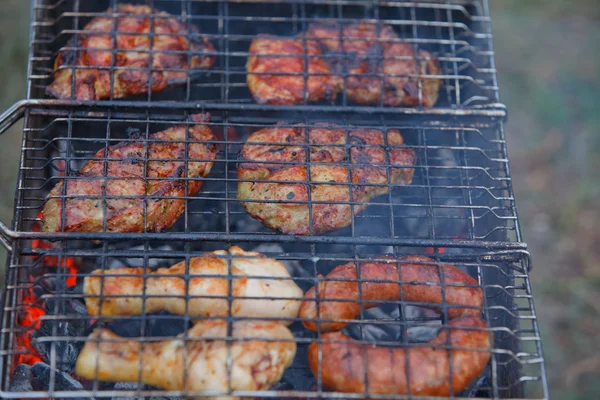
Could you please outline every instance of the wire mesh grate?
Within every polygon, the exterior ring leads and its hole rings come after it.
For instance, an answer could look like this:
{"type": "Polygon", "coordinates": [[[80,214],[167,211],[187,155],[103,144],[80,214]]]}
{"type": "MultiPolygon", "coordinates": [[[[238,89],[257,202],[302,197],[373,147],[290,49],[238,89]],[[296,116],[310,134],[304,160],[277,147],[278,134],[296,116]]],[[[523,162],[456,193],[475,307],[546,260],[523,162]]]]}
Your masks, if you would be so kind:
{"type": "MultiPolygon", "coordinates": [[[[265,7],[254,1],[242,2],[180,0],[154,0],[148,3],[153,11],[146,18],[146,30],[126,28],[126,35],[110,24],[114,19],[135,17],[118,8],[127,3],[113,0],[95,2],[38,0],[35,6],[35,20],[32,26],[31,71],[29,78],[29,99],[43,99],[46,88],[52,83],[55,59],[64,47],[68,50],[58,68],[75,81],[75,76],[89,76],[88,71],[99,71],[106,93],[97,97],[81,94],[70,81],[62,98],[74,100],[105,100],[110,102],[123,96],[121,92],[128,83],[137,87],[130,90],[133,100],[199,102],[225,104],[235,108],[254,104],[246,79],[250,43],[261,34],[275,35],[269,39],[303,37],[299,56],[309,63],[318,56],[307,51],[307,42],[314,38],[303,35],[311,24],[334,20],[348,26],[359,23],[376,25],[378,31],[387,26],[395,32],[392,42],[415,50],[395,55],[376,55],[371,48],[367,54],[349,52],[344,57],[366,57],[373,63],[376,57],[397,58],[401,65],[414,61],[418,64],[430,57],[438,60],[440,70],[436,73],[429,69],[420,72],[409,68],[355,70],[352,66],[337,72],[345,88],[333,103],[323,100],[313,103],[300,94],[296,102],[311,108],[323,110],[340,107],[377,108],[388,104],[383,98],[374,100],[361,107],[348,91],[354,78],[370,81],[365,90],[378,91],[398,90],[397,96],[418,92],[421,101],[396,104],[414,108],[416,104],[423,104],[423,86],[438,76],[442,82],[436,107],[441,110],[460,109],[478,109],[482,106],[498,106],[498,91],[491,43],[490,20],[484,3],[477,1],[432,2],[334,1],[268,2],[265,7]],[[203,40],[209,40],[215,50],[204,47],[203,54],[214,60],[214,67],[188,68],[191,51],[184,45],[163,45],[160,39],[181,39],[190,44],[203,40]],[[153,25],[170,20],[167,11],[182,28],[174,33],[153,30],[153,25]],[[177,84],[164,87],[155,80],[161,73],[172,73],[177,84]],[[416,79],[415,88],[387,88],[396,77],[401,83],[416,79]],[[105,18],[110,29],[87,25],[96,18],[105,18]],[[124,70],[140,72],[137,77],[119,78],[124,70]],[[146,44],[123,44],[133,38],[146,44]],[[87,42],[102,38],[104,44],[87,42]],[[87,61],[76,61],[85,55],[87,61]]],[[[300,87],[323,72],[312,71],[300,66],[300,70],[289,69],[267,72],[254,71],[254,76],[267,78],[279,74],[290,81],[298,77],[300,87]]],[[[378,47],[383,38],[368,43],[343,33],[340,39],[350,46],[356,41],[359,46],[378,47]]],[[[294,59],[280,49],[265,57],[294,59]]],[[[327,62],[334,62],[339,53],[323,54],[327,62]]],[[[273,108],[279,105],[262,105],[273,108]]]]}
{"type": "Polygon", "coordinates": [[[23,113],[24,129],[13,229],[0,239],[11,246],[3,297],[0,377],[3,398],[169,398],[231,396],[250,398],[411,398],[420,394],[464,398],[548,398],[540,338],[528,274],[532,264],[520,234],[503,129],[504,106],[499,103],[488,9],[486,0],[408,1],[257,1],[175,0],[125,1],[33,0],[28,99],[1,121],[0,133],[23,113]],[[289,44],[298,52],[261,54],[262,60],[290,58],[290,72],[248,70],[249,49],[260,36],[268,47],[289,44]],[[297,85],[296,105],[265,101],[248,85],[247,76],[297,85]],[[255,211],[300,209],[306,221],[281,227],[255,211]],[[95,206],[100,225],[76,226],[72,219],[79,199],[95,206]],[[335,89],[311,99],[311,80],[322,78],[335,89]],[[124,229],[104,216],[124,214],[136,221],[138,229],[124,229]],[[244,184],[284,196],[240,197],[244,184]],[[155,228],[154,206],[168,208],[175,217],[155,228]],[[359,101],[356,83],[368,82],[374,101],[359,101]],[[47,87],[61,75],[63,95],[47,87]],[[365,40],[346,33],[358,29],[376,37],[365,40]],[[314,39],[316,30],[333,27],[330,37],[314,39]],[[74,192],[71,187],[97,184],[100,190],[74,192]],[[343,172],[328,179],[312,177],[325,170],[343,172]],[[334,210],[325,207],[332,202],[318,195],[337,193],[334,210]],[[271,171],[267,178],[254,175],[261,168],[271,171]],[[312,54],[310,40],[318,40],[317,54],[312,54]],[[310,70],[316,62],[330,72],[310,70]],[[57,229],[47,229],[51,213],[57,229]],[[323,231],[323,220],[336,228],[323,231]],[[259,149],[268,156],[249,157],[259,149]],[[393,385],[392,395],[379,390],[393,385]],[[394,95],[402,104],[389,104],[394,95]]]}
{"type": "MultiPolygon", "coordinates": [[[[187,294],[182,297],[173,292],[160,294],[152,291],[152,272],[158,267],[169,267],[179,262],[188,272],[187,284],[194,285],[193,259],[214,248],[225,249],[230,245],[225,242],[199,243],[187,246],[185,259],[178,255],[186,245],[145,242],[138,247],[123,248],[112,244],[85,248],[75,241],[65,241],[43,250],[31,243],[23,243],[10,274],[6,295],[4,328],[5,338],[13,342],[25,332],[32,334],[31,348],[10,347],[2,354],[5,371],[14,371],[18,357],[35,352],[53,371],[45,389],[24,393],[10,392],[10,374],[4,374],[3,388],[6,397],[39,396],[57,397],[83,395],[99,398],[138,396],[191,396],[212,394],[191,389],[165,390],[146,385],[148,376],[123,379],[131,384],[83,380],[79,387],[68,386],[62,379],[74,370],[76,357],[81,353],[85,341],[107,346],[112,341],[128,342],[122,349],[136,348],[136,343],[172,343],[176,334],[183,333],[198,319],[203,323],[223,320],[235,325],[252,319],[267,324],[280,316],[265,318],[233,313],[235,301],[253,301],[243,296],[220,294],[187,294]],[[128,316],[114,315],[115,308],[103,308],[100,315],[90,313],[90,304],[126,298],[128,303],[139,297],[142,309],[128,316]],[[197,317],[191,303],[196,300],[200,302],[222,300],[229,315],[197,317]],[[35,306],[44,311],[37,326],[19,326],[15,317],[31,311],[35,306]],[[183,301],[187,306],[176,315],[151,309],[152,301],[160,303],[183,301]],[[146,289],[138,294],[127,291],[127,278],[144,280],[146,289]],[[90,332],[105,327],[117,336],[92,339],[90,332]],[[92,292],[84,286],[83,279],[96,278],[100,291],[92,292]],[[22,298],[33,290],[39,298],[36,304],[23,303],[22,298]],[[75,260],[77,267],[73,274],[61,267],[66,259],[75,260]],[[142,275],[134,274],[132,267],[151,267],[142,275]],[[125,287],[115,288],[109,280],[114,276],[125,287]],[[32,277],[42,264],[47,272],[32,277]]],[[[449,397],[490,398],[535,398],[543,392],[544,381],[539,332],[536,325],[527,272],[529,260],[526,253],[514,251],[500,252],[476,251],[458,248],[432,249],[413,247],[388,247],[383,250],[372,246],[348,246],[344,249],[323,247],[318,249],[313,245],[269,245],[247,242],[244,246],[281,261],[291,273],[290,277],[275,278],[254,273],[247,280],[267,278],[276,281],[293,282],[304,291],[320,282],[344,283],[344,277],[315,277],[313,270],[328,275],[335,267],[351,262],[359,265],[386,260],[381,254],[392,256],[394,266],[400,256],[426,253],[427,261],[421,261],[443,274],[446,269],[455,267],[472,277],[474,284],[441,282],[429,284],[428,290],[440,289],[444,297],[441,303],[430,303],[411,299],[407,288],[398,298],[384,302],[360,297],[336,297],[337,305],[358,302],[361,314],[344,330],[359,343],[384,348],[388,346],[416,349],[452,321],[451,290],[468,287],[481,288],[485,300],[477,309],[486,321],[484,331],[493,334],[490,362],[476,382],[449,397]],[[421,307],[439,307],[443,313],[428,310],[421,307]]],[[[294,363],[287,369],[281,381],[269,390],[237,392],[233,394],[256,397],[305,398],[352,398],[360,396],[325,389],[320,376],[309,369],[307,359],[311,344],[322,346],[331,341],[323,330],[327,319],[318,317],[309,320],[323,327],[313,332],[300,325],[307,319],[290,318],[293,340],[297,347],[294,363]]],[[[360,286],[408,283],[409,276],[393,282],[359,275],[356,281],[360,286]]],[[[281,340],[250,336],[237,341],[228,335],[222,342],[229,346],[257,339],[268,342],[281,342],[281,340]]],[[[145,365],[151,370],[157,361],[145,352],[141,359],[136,358],[135,370],[145,365]]],[[[257,256],[222,253],[219,257],[231,268],[233,261],[243,257],[251,259],[257,256]]],[[[186,379],[200,379],[191,369],[174,367],[176,374],[189,375],[186,379]]],[[[242,276],[235,275],[226,279],[232,288],[242,276]]],[[[181,280],[183,275],[166,275],[161,279],[181,280]]],[[[222,279],[224,275],[203,275],[202,279],[222,279]]],[[[103,358],[98,367],[103,371],[109,359],[103,358]]],[[[295,299],[294,295],[280,292],[285,300],[295,299]]],[[[456,344],[438,344],[457,351],[456,344]]],[[[184,336],[182,340],[192,342],[199,339],[184,336]]],[[[322,308],[330,297],[319,299],[322,308]]],[[[283,298],[272,296],[266,298],[275,301],[283,298]]],[[[321,371],[328,367],[322,360],[321,371]]],[[[336,323],[346,319],[331,319],[336,323]]],[[[406,398],[402,395],[387,397],[406,398]]]]}
{"type": "MultiPolygon", "coordinates": [[[[182,216],[168,232],[190,236],[201,234],[218,238],[228,234],[260,235],[275,242],[281,236],[249,216],[241,203],[278,204],[283,202],[277,198],[257,200],[235,197],[240,182],[268,183],[284,181],[238,177],[241,165],[255,167],[265,163],[240,159],[239,154],[250,134],[277,125],[281,129],[290,128],[310,131],[322,121],[349,135],[357,129],[372,129],[376,134],[398,130],[405,141],[399,145],[384,143],[369,146],[374,150],[414,151],[416,162],[403,166],[415,172],[411,183],[355,181],[349,186],[347,178],[328,184],[328,190],[370,187],[381,189],[387,194],[368,201],[364,199],[338,199],[341,204],[358,207],[367,206],[365,210],[352,216],[345,227],[331,234],[332,238],[356,238],[360,240],[383,238],[397,239],[506,241],[519,239],[515,208],[500,122],[479,122],[470,125],[455,120],[441,121],[409,121],[390,118],[341,115],[314,115],[309,119],[299,115],[273,117],[266,113],[253,112],[252,118],[247,113],[213,110],[208,124],[216,136],[207,143],[216,146],[217,152],[211,172],[204,177],[181,178],[177,176],[155,177],[144,175],[151,182],[185,181],[188,185],[200,181],[203,185],[198,194],[174,196],[162,193],[141,195],[144,201],[184,198],[182,216]]],[[[28,119],[33,125],[25,128],[24,163],[22,167],[17,209],[20,231],[32,232],[32,223],[40,221],[40,213],[49,200],[98,199],[101,208],[112,200],[129,199],[128,195],[100,192],[87,195],[70,191],[48,192],[60,182],[95,182],[96,178],[83,175],[79,171],[99,150],[131,143],[142,143],[146,146],[167,142],[151,137],[153,133],[175,126],[193,126],[185,112],[148,112],[99,109],[90,113],[88,108],[79,110],[31,109],[28,119]]],[[[347,153],[352,151],[356,144],[293,144],[300,152],[311,148],[312,153],[325,149],[347,153]]],[[[276,168],[302,166],[307,168],[336,167],[336,163],[324,161],[291,161],[280,161],[276,168]]],[[[317,216],[319,199],[311,196],[283,201],[313,208],[312,216],[317,216]]],[[[394,169],[403,167],[384,159],[378,166],[389,177],[394,169]]],[[[305,187],[317,188],[324,184],[306,181],[306,177],[287,180],[305,187]]],[[[273,151],[293,147],[281,139],[282,143],[262,143],[273,151]]],[[[99,175],[110,182],[125,178],[107,170],[99,175]]],[[[138,154],[140,163],[145,164],[159,160],[138,154]]],[[[95,158],[103,165],[118,160],[113,157],[95,158]]],[[[347,169],[369,168],[364,160],[347,169]]],[[[180,162],[184,165],[210,160],[199,158],[180,162]]],[[[161,163],[182,161],[168,156],[160,158],[161,163]]],[[[59,211],[63,220],[67,219],[65,206],[59,211]]],[[[139,213],[147,220],[147,211],[143,206],[139,213]]],[[[69,237],[80,237],[81,232],[71,231],[69,237]]],[[[177,142],[190,146],[191,138],[177,142]]]]}

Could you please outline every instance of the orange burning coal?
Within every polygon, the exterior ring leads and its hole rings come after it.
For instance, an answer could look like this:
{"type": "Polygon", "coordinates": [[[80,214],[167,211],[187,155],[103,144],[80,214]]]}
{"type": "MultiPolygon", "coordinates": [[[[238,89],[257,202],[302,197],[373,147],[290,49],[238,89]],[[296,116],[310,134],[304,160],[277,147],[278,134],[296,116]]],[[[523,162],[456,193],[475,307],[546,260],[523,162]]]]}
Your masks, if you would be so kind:
{"type": "MultiPolygon", "coordinates": [[[[16,336],[17,347],[18,353],[17,364],[22,363],[31,365],[42,360],[39,354],[31,344],[31,334],[34,330],[39,328],[41,323],[40,319],[45,313],[43,306],[31,287],[24,295],[24,297],[21,301],[22,309],[18,316],[18,325],[26,329],[16,336]]],[[[66,282],[67,287],[73,287],[76,283],[76,262],[73,258],[67,257],[59,259],[57,256],[36,256],[40,266],[49,268],[52,267],[64,268],[67,275],[66,282]]],[[[58,245],[42,240],[35,239],[32,243],[32,249],[49,249],[54,248],[58,245]]],[[[33,231],[39,232],[41,230],[39,225],[34,225],[33,231]]],[[[34,281],[34,276],[30,275],[30,281],[34,281]]],[[[37,216],[41,219],[41,213],[37,216]]]]}

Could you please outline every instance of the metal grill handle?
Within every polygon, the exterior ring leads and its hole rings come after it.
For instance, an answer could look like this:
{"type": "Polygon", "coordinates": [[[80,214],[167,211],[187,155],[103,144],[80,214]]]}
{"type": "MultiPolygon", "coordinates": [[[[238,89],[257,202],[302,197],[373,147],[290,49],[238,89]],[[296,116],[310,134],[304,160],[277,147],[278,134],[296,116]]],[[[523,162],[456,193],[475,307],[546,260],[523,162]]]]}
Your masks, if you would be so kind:
{"type": "MultiPolygon", "coordinates": [[[[14,104],[3,113],[0,116],[0,136],[7,131],[7,130],[24,116],[27,103],[27,101],[21,101],[14,104]]],[[[5,247],[7,251],[12,252],[12,239],[15,233],[13,230],[9,229],[7,225],[0,221],[0,243],[5,247]]]]}

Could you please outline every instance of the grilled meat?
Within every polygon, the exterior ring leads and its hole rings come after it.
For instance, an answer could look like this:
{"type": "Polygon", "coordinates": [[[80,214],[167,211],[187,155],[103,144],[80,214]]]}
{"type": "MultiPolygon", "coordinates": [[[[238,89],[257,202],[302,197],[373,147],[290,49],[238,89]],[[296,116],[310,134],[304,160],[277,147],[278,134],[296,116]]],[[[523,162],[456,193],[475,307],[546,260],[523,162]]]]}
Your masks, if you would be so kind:
{"type": "Polygon", "coordinates": [[[298,235],[321,234],[343,228],[351,224],[353,216],[365,209],[370,201],[377,196],[388,193],[389,185],[406,185],[411,183],[416,159],[415,151],[403,147],[403,139],[398,130],[388,130],[386,134],[376,129],[355,129],[348,131],[336,125],[317,124],[310,128],[277,126],[263,129],[252,134],[242,149],[238,166],[238,197],[248,212],[267,226],[286,234],[298,235]],[[312,215],[309,216],[309,201],[312,202],[312,215]],[[308,159],[311,163],[310,168],[306,167],[308,159]],[[312,218],[312,228],[308,223],[312,218]],[[357,203],[350,206],[349,201],[357,203]]]}
{"type": "Polygon", "coordinates": [[[340,332],[327,333],[321,336],[323,343],[313,343],[309,346],[308,353],[309,366],[315,376],[321,376],[323,385],[333,390],[352,393],[364,393],[368,383],[368,391],[372,394],[439,396],[455,395],[461,391],[481,373],[489,361],[492,334],[486,331],[487,324],[476,316],[463,316],[450,321],[447,328],[441,330],[435,339],[421,346],[405,348],[376,347],[355,342],[349,337],[340,332]]]}
{"type": "Polygon", "coordinates": [[[331,74],[330,68],[326,60],[321,57],[322,53],[319,43],[313,40],[304,40],[300,38],[281,38],[270,35],[260,35],[251,42],[249,51],[250,55],[246,64],[247,76],[247,85],[255,100],[261,104],[303,104],[306,96],[306,102],[313,102],[324,99],[334,100],[341,84],[339,78],[331,74]],[[308,73],[308,79],[304,75],[308,73]]]}
{"type": "Polygon", "coordinates": [[[66,47],[60,50],[54,64],[54,82],[46,88],[46,93],[59,99],[97,100],[110,98],[112,86],[112,98],[118,98],[147,93],[149,84],[152,92],[160,91],[168,86],[185,83],[190,69],[207,69],[212,67],[215,61],[214,53],[215,49],[208,39],[202,36],[194,25],[182,23],[168,13],[155,10],[148,6],[125,4],[117,5],[117,16],[110,8],[104,13],[107,15],[93,18],[83,29],[84,33],[79,34],[70,41],[66,47]]]}
{"type": "Polygon", "coordinates": [[[231,390],[266,390],[280,380],[286,368],[290,366],[295,356],[296,346],[292,333],[283,325],[273,322],[239,321],[233,322],[231,335],[233,339],[229,344],[225,339],[228,335],[226,321],[214,320],[200,321],[187,332],[187,336],[180,335],[177,339],[155,342],[141,342],[137,340],[126,340],[106,329],[98,329],[91,334],[79,355],[76,364],[76,375],[86,379],[97,379],[101,381],[137,382],[141,379],[143,383],[171,390],[184,390],[197,392],[216,391],[226,393],[230,384],[231,390]]]}
{"type": "Polygon", "coordinates": [[[135,140],[119,143],[99,151],[85,164],[77,177],[59,182],[50,192],[43,210],[43,231],[48,232],[96,232],[100,231],[119,232],[157,232],[171,227],[184,211],[187,182],[187,197],[199,193],[203,178],[210,172],[217,149],[215,144],[206,142],[215,140],[212,130],[204,124],[211,116],[207,114],[195,114],[191,118],[196,125],[174,127],[151,135],[148,140],[135,140]]]}
{"type": "Polygon", "coordinates": [[[235,296],[231,304],[231,315],[245,317],[276,318],[284,318],[283,324],[290,324],[292,318],[296,318],[303,293],[291,278],[285,266],[276,260],[268,258],[257,252],[245,252],[241,248],[234,246],[227,251],[216,251],[200,257],[191,258],[187,267],[185,260],[169,268],[161,268],[153,272],[139,268],[121,268],[104,271],[96,270],[84,279],[84,292],[87,308],[90,315],[112,316],[117,315],[141,315],[143,310],[148,313],[166,310],[174,314],[196,317],[205,316],[229,316],[229,281],[226,276],[231,273],[231,296],[235,296]],[[231,256],[230,266],[227,256],[231,256]]]}
{"type": "Polygon", "coordinates": [[[438,267],[432,259],[422,256],[408,256],[397,259],[389,258],[389,261],[361,262],[358,269],[354,261],[338,266],[327,275],[326,280],[318,283],[318,297],[313,286],[306,294],[300,310],[300,317],[306,319],[303,324],[308,330],[327,332],[340,330],[349,325],[347,321],[356,318],[361,313],[361,304],[363,310],[381,305],[382,301],[392,301],[422,302],[424,307],[438,309],[435,305],[444,304],[459,306],[455,308],[448,308],[447,312],[450,319],[465,315],[480,315],[483,304],[483,293],[476,280],[462,271],[452,266],[438,267]],[[363,281],[359,290],[359,277],[363,281]],[[321,320],[318,324],[317,317],[321,320]]]}
{"type": "Polygon", "coordinates": [[[422,105],[430,108],[436,103],[442,80],[430,76],[441,74],[440,65],[428,51],[420,50],[417,54],[411,45],[398,42],[398,37],[391,26],[362,21],[357,23],[340,25],[339,22],[325,20],[321,22],[310,24],[305,35],[309,39],[317,39],[327,50],[327,60],[331,63],[333,71],[339,74],[346,74],[345,91],[348,99],[359,104],[383,104],[387,106],[411,106],[422,105]]]}

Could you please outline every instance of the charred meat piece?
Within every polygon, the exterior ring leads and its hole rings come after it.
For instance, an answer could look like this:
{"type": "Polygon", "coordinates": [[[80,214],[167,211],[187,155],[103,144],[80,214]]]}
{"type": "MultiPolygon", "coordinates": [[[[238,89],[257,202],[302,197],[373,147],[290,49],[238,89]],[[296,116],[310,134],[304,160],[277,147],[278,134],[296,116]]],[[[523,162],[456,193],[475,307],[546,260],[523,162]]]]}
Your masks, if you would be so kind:
{"type": "Polygon", "coordinates": [[[430,75],[441,75],[439,63],[431,54],[423,50],[415,51],[414,47],[409,44],[398,42],[398,37],[391,26],[363,21],[351,24],[342,24],[336,21],[324,20],[325,21],[310,24],[306,33],[307,39],[316,39],[327,49],[326,58],[332,65],[332,70],[338,74],[345,74],[345,91],[348,99],[359,104],[383,104],[387,106],[418,106],[432,107],[438,99],[441,80],[430,75]]]}
{"type": "Polygon", "coordinates": [[[207,114],[197,114],[190,117],[196,124],[175,127],[149,135],[148,141],[141,139],[118,143],[98,152],[85,164],[76,177],[59,182],[50,192],[43,210],[43,232],[101,232],[158,232],[171,227],[184,211],[185,201],[182,197],[195,195],[200,191],[202,180],[210,171],[217,151],[212,130],[204,124],[211,116],[207,114]]]}
{"type": "Polygon", "coordinates": [[[340,87],[340,79],[332,74],[328,63],[322,56],[321,47],[317,41],[298,38],[282,38],[270,35],[260,35],[251,42],[249,51],[250,55],[246,64],[247,76],[247,85],[257,103],[264,104],[304,104],[306,94],[306,102],[314,102],[324,99],[334,100],[340,87]]]}
{"type": "Polygon", "coordinates": [[[402,301],[426,303],[422,307],[440,309],[436,306],[444,303],[457,307],[447,309],[448,317],[453,318],[465,315],[479,315],[484,304],[483,293],[476,280],[456,267],[450,266],[438,267],[433,259],[422,256],[405,256],[398,259],[390,258],[384,261],[361,262],[358,267],[352,262],[338,266],[327,275],[325,280],[318,283],[318,294],[313,286],[306,294],[300,309],[300,317],[304,319],[303,324],[308,330],[327,332],[340,330],[346,327],[350,321],[360,315],[361,309],[365,310],[369,308],[380,306],[382,301],[402,301]],[[359,277],[362,282],[359,290],[359,277]],[[321,321],[317,323],[317,316],[321,321]]]}
{"type": "Polygon", "coordinates": [[[184,335],[171,340],[152,342],[142,342],[136,339],[126,340],[106,329],[98,329],[91,334],[78,357],[76,365],[76,374],[85,379],[97,379],[101,381],[136,382],[141,381],[147,384],[171,390],[182,390],[197,392],[216,391],[226,394],[229,388],[233,390],[266,390],[280,380],[286,368],[292,364],[296,351],[296,344],[293,336],[288,328],[281,324],[274,322],[240,321],[233,322],[231,336],[228,335],[228,322],[220,320],[205,320],[198,323],[184,335]]]}
{"type": "Polygon", "coordinates": [[[94,316],[138,315],[166,310],[174,314],[196,317],[207,316],[228,316],[230,311],[232,316],[271,318],[283,318],[282,323],[290,324],[297,316],[303,292],[294,282],[284,265],[276,260],[268,258],[257,252],[246,252],[235,246],[226,251],[216,251],[200,257],[191,258],[188,265],[183,261],[169,268],[161,268],[155,271],[144,271],[144,268],[121,268],[109,270],[96,270],[84,279],[84,293],[88,312],[94,316]],[[229,308],[229,282],[231,282],[231,294],[234,298],[229,308]],[[229,263],[227,255],[232,256],[229,263]],[[231,280],[226,278],[231,273],[231,280]]]}
{"type": "Polygon", "coordinates": [[[457,394],[479,376],[489,361],[492,334],[486,330],[488,325],[477,316],[463,316],[450,321],[447,328],[442,329],[434,340],[420,346],[401,348],[379,347],[361,344],[340,332],[325,333],[321,336],[323,343],[312,343],[308,350],[309,365],[314,375],[321,377],[324,386],[336,391],[352,393],[364,393],[368,385],[369,393],[376,394],[430,396],[448,396],[457,394]]]}
{"type": "Polygon", "coordinates": [[[267,226],[285,234],[299,235],[320,234],[340,229],[351,224],[353,216],[364,210],[373,198],[388,193],[390,185],[406,185],[411,183],[417,156],[413,150],[403,147],[404,142],[399,130],[389,130],[385,133],[375,129],[354,129],[350,131],[335,125],[321,123],[311,127],[297,126],[288,127],[278,126],[263,129],[251,134],[241,151],[238,167],[238,197],[248,212],[267,226]]]}
{"type": "Polygon", "coordinates": [[[117,98],[147,93],[149,85],[152,92],[160,91],[170,85],[184,84],[191,69],[210,69],[215,62],[214,47],[208,39],[200,35],[199,31],[194,25],[182,23],[168,13],[155,10],[148,6],[125,4],[117,5],[116,14],[109,8],[103,16],[95,17],[84,27],[83,31],[71,40],[66,47],[59,51],[54,67],[54,82],[45,89],[49,95],[60,99],[97,100],[110,98],[113,86],[112,97],[117,98]]]}

